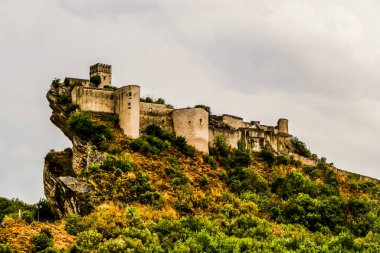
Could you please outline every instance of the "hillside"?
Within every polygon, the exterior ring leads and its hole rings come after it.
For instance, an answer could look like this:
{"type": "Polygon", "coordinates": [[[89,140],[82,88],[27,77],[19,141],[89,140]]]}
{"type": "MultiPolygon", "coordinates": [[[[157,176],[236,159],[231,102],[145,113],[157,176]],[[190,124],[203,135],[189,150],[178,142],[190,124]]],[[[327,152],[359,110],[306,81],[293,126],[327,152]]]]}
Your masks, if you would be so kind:
{"type": "Polygon", "coordinates": [[[8,213],[12,217],[2,218],[0,230],[0,252],[23,251],[27,248],[36,252],[43,249],[42,244],[49,247],[46,252],[181,252],[380,252],[380,181],[339,170],[310,152],[302,142],[293,137],[290,148],[305,161],[312,161],[307,165],[295,157],[279,153],[269,148],[253,152],[240,142],[237,148],[232,148],[224,137],[216,138],[210,147],[210,154],[204,154],[186,143],[186,139],[165,131],[155,125],[148,126],[141,137],[132,140],[126,137],[117,124],[118,118],[113,114],[83,112],[71,103],[70,94],[72,87],[55,80],[47,95],[53,112],[51,120],[73,143],[73,147],[60,152],[50,151],[45,158],[44,179],[45,195],[54,213],[60,217],[54,221],[36,222],[17,220],[16,209],[11,209],[8,213]],[[32,239],[34,234],[40,239],[32,239]],[[48,232],[42,227],[49,227],[48,232]]]}

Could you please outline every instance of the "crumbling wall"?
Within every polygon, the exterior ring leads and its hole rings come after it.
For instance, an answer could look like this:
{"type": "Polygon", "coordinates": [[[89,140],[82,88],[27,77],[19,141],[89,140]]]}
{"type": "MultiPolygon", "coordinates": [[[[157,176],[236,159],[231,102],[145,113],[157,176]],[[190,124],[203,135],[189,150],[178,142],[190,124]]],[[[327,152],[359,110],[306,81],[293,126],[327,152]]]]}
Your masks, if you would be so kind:
{"type": "Polygon", "coordinates": [[[235,148],[239,147],[237,145],[238,141],[242,139],[242,136],[241,131],[233,129],[227,129],[211,127],[209,129],[209,141],[210,145],[213,145],[214,141],[217,136],[221,136],[225,138],[231,146],[231,147],[235,148]]]}
{"type": "Polygon", "coordinates": [[[84,111],[103,112],[110,113],[114,113],[114,92],[112,91],[105,90],[87,87],[80,86],[76,86],[71,93],[72,97],[72,102],[78,105],[84,111]]]}
{"type": "Polygon", "coordinates": [[[201,108],[190,108],[184,109],[174,110],[172,113],[174,129],[176,136],[181,136],[185,137],[188,143],[196,148],[201,151],[208,153],[209,129],[208,119],[209,115],[207,111],[201,108]]]}
{"type": "Polygon", "coordinates": [[[168,107],[167,105],[161,104],[148,103],[144,102],[140,102],[140,132],[143,132],[146,128],[148,126],[152,124],[153,124],[160,126],[163,130],[170,132],[174,132],[174,129],[173,122],[171,114],[173,110],[173,109],[168,107]]]}
{"type": "Polygon", "coordinates": [[[222,122],[228,125],[232,128],[236,129],[248,127],[251,125],[248,123],[243,122],[243,119],[239,117],[234,116],[225,114],[223,114],[222,117],[222,122]]]}

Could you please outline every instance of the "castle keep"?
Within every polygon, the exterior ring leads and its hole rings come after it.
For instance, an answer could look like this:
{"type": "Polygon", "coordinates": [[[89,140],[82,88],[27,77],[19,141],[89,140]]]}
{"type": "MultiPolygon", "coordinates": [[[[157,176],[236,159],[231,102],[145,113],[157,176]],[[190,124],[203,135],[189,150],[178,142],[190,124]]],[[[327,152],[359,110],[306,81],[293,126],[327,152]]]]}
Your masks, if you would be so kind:
{"type": "Polygon", "coordinates": [[[237,147],[239,141],[245,143],[247,147],[253,150],[259,150],[264,147],[269,147],[278,152],[283,153],[288,153],[287,143],[291,137],[288,132],[288,120],[279,118],[277,126],[269,126],[261,125],[259,121],[244,122],[242,118],[225,114],[221,116],[210,115],[207,111],[202,108],[191,108],[175,109],[168,105],[143,102],[140,101],[140,87],[136,85],[129,85],[116,89],[111,89],[111,66],[99,63],[90,67],[90,79],[96,77],[98,84],[95,85],[88,80],[73,78],[65,78],[65,83],[75,86],[71,94],[73,103],[79,106],[80,110],[87,111],[109,113],[116,113],[119,117],[119,125],[126,135],[131,138],[137,138],[145,129],[149,124],[156,124],[165,130],[186,138],[187,142],[203,152],[208,152],[208,147],[217,136],[224,136],[229,142],[232,147],[237,147]]]}

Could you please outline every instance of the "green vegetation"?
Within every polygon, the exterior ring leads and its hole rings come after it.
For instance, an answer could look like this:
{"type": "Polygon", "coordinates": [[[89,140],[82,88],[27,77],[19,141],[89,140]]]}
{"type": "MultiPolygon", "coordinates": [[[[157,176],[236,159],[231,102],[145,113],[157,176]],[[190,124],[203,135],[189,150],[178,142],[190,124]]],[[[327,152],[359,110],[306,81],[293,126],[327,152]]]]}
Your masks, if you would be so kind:
{"type": "Polygon", "coordinates": [[[199,105],[195,105],[195,108],[201,108],[207,111],[209,114],[210,116],[212,114],[211,109],[209,106],[200,104],[199,105]]]}
{"type": "Polygon", "coordinates": [[[153,98],[149,97],[145,97],[140,98],[141,103],[142,102],[151,103],[162,104],[166,104],[166,102],[163,98],[159,98],[155,100],[153,98]]]}
{"type": "Polygon", "coordinates": [[[4,198],[0,198],[0,222],[2,222],[5,216],[9,216],[13,218],[18,218],[20,209],[21,213],[21,217],[25,222],[30,223],[35,220],[46,221],[55,221],[56,217],[51,208],[45,199],[41,199],[40,201],[35,204],[31,205],[25,203],[17,199],[11,199],[11,200],[4,198]]]}
{"type": "Polygon", "coordinates": [[[104,89],[113,90],[117,90],[118,88],[114,86],[108,85],[106,85],[105,84],[104,89]]]}
{"type": "Polygon", "coordinates": [[[303,142],[298,139],[297,137],[293,137],[291,140],[291,142],[295,149],[294,152],[299,155],[309,158],[312,155],[310,151],[303,142]]]}
{"type": "Polygon", "coordinates": [[[91,83],[97,87],[101,84],[101,76],[97,75],[96,76],[92,76],[90,79],[90,83],[91,83]]]}
{"type": "Polygon", "coordinates": [[[45,228],[41,230],[39,234],[35,235],[32,239],[33,247],[32,252],[40,252],[45,250],[50,247],[53,247],[54,245],[54,241],[52,233],[50,229],[49,228],[45,228]]]}
{"type": "Polygon", "coordinates": [[[85,140],[90,141],[99,148],[104,150],[107,146],[107,142],[113,138],[112,134],[108,127],[102,124],[99,124],[93,121],[89,115],[84,112],[77,112],[71,114],[67,122],[68,127],[70,131],[74,132],[77,136],[85,140]]]}
{"type": "Polygon", "coordinates": [[[166,132],[156,125],[149,125],[145,131],[145,134],[131,142],[131,147],[133,151],[140,152],[145,155],[151,154],[156,155],[166,150],[169,150],[174,147],[180,151],[184,154],[188,156],[193,156],[197,153],[194,147],[187,144],[187,142],[185,138],[181,136],[177,137],[174,134],[166,132]]]}

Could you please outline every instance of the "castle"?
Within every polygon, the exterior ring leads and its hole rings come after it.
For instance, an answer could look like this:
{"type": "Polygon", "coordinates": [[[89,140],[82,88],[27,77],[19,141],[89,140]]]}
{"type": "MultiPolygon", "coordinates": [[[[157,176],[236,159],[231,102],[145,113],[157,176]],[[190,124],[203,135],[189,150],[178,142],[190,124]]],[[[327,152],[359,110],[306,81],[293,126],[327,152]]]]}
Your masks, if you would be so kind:
{"type": "Polygon", "coordinates": [[[109,113],[113,113],[119,115],[119,125],[126,135],[131,138],[138,138],[148,125],[155,124],[167,131],[175,133],[176,136],[182,136],[186,138],[187,142],[199,150],[203,152],[207,153],[214,140],[218,136],[224,136],[229,142],[232,147],[237,147],[239,142],[245,143],[247,147],[254,151],[262,149],[264,147],[268,147],[279,153],[289,153],[288,144],[291,137],[288,132],[288,119],[279,119],[276,126],[269,126],[261,125],[259,121],[244,122],[242,118],[225,114],[221,116],[210,115],[204,108],[191,108],[175,109],[172,107],[164,104],[150,103],[140,101],[140,86],[134,85],[128,85],[116,89],[112,89],[112,75],[111,66],[99,63],[90,67],[90,79],[65,78],[65,83],[74,86],[71,95],[73,103],[79,106],[82,111],[87,111],[109,113]],[[97,80],[97,85],[89,80],[97,80]]]}

